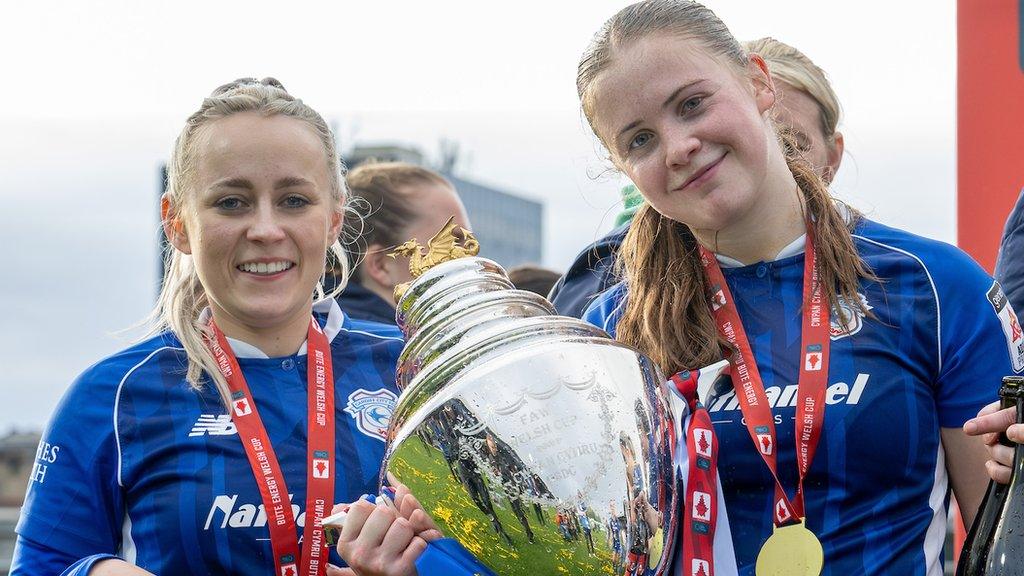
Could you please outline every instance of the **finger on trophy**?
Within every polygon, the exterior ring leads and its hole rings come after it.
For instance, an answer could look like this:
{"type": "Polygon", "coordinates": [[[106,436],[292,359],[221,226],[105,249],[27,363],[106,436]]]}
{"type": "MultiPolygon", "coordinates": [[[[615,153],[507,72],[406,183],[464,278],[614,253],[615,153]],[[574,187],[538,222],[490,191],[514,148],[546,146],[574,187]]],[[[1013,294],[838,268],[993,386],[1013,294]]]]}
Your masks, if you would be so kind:
{"type": "Polygon", "coordinates": [[[325,535],[325,540],[329,546],[334,546],[339,542],[341,534],[352,508],[356,503],[365,502],[379,506],[386,505],[381,501],[384,499],[378,499],[371,495],[367,494],[360,497],[360,499],[353,503],[343,503],[337,504],[333,507],[331,515],[324,517],[321,521],[325,535]]]}

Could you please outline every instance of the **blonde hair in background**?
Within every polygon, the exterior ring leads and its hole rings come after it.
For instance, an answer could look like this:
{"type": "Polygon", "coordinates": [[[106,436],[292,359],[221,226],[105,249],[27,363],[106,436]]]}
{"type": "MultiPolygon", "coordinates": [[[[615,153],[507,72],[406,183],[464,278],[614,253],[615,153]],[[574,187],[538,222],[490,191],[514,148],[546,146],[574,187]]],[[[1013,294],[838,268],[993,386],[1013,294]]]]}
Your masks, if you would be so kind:
{"type": "Polygon", "coordinates": [[[806,93],[814,100],[819,109],[822,133],[828,143],[834,143],[841,114],[840,103],[824,71],[809,58],[796,48],[770,37],[744,42],[743,47],[749,52],[759,54],[768,64],[772,77],[806,93]]]}
{"type": "MultiPolygon", "coordinates": [[[[329,171],[330,193],[339,214],[346,211],[345,201],[347,196],[343,174],[344,167],[337,152],[334,137],[328,125],[317,112],[287,92],[280,82],[272,78],[259,79],[243,78],[217,88],[188,119],[174,146],[168,168],[168,186],[165,195],[169,208],[165,224],[172,226],[182,226],[181,213],[189,207],[194,195],[193,187],[198,161],[196,146],[197,134],[216,120],[239,113],[252,112],[267,116],[283,115],[305,122],[320,139],[329,171]]],[[[175,334],[184,348],[188,359],[186,378],[191,387],[202,388],[204,372],[210,377],[226,406],[230,405],[230,396],[226,383],[205,343],[208,327],[199,323],[199,315],[209,304],[209,300],[196,272],[192,257],[172,248],[166,257],[163,284],[157,303],[148,320],[151,335],[169,330],[175,334]]],[[[345,287],[349,272],[348,261],[340,242],[336,238],[328,251],[325,266],[329,264],[342,273],[330,295],[335,295],[345,287]]],[[[322,282],[315,287],[317,297],[324,297],[322,282]]]]}
{"type": "MultiPolygon", "coordinates": [[[[730,347],[719,335],[707,300],[708,282],[700,262],[697,240],[685,224],[672,220],[645,203],[638,211],[620,249],[619,267],[626,284],[627,299],[615,332],[617,339],[644,352],[668,374],[705,366],[721,359],[730,347]]],[[[619,48],[655,34],[695,39],[724,65],[733,67],[737,74],[745,75],[749,56],[722,21],[712,11],[697,2],[682,0],[645,0],[622,9],[601,27],[579,61],[577,86],[582,108],[592,128],[595,124],[591,89],[599,75],[613,62],[619,48]]],[[[840,298],[870,316],[857,294],[860,278],[877,280],[857,254],[850,231],[861,215],[847,206],[842,211],[819,176],[801,154],[790,131],[776,126],[779,144],[809,212],[820,266],[820,278],[833,313],[845,314],[837,304],[840,298]]]]}

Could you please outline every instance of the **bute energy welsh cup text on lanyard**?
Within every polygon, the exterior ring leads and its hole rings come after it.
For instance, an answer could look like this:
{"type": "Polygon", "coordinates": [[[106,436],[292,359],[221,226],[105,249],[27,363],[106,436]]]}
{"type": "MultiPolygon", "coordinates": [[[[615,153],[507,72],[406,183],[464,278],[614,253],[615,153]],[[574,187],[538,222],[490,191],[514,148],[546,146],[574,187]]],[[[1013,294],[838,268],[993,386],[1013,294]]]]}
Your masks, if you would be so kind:
{"type": "Polygon", "coordinates": [[[795,575],[819,576],[824,564],[823,549],[817,537],[806,528],[803,491],[802,486],[820,438],[824,418],[829,358],[829,308],[824,299],[816,258],[813,236],[808,226],[805,252],[801,346],[797,412],[795,424],[799,478],[796,494],[791,502],[782,486],[777,473],[777,443],[773,416],[749,341],[743,328],[736,306],[715,256],[701,245],[700,252],[702,263],[711,285],[709,299],[719,333],[735,349],[729,359],[732,366],[731,378],[748,431],[775,480],[775,493],[773,511],[774,532],[762,546],[755,565],[756,576],[795,575]]]}
{"type": "Polygon", "coordinates": [[[224,334],[211,319],[210,326],[215,336],[206,340],[231,393],[231,413],[242,441],[267,514],[276,571],[279,576],[325,576],[328,562],[329,548],[325,541],[322,519],[333,505],[334,489],[333,471],[335,447],[334,412],[334,389],[329,342],[315,319],[311,317],[307,337],[308,371],[308,451],[306,518],[301,559],[300,560],[296,524],[282,471],[245,379],[224,334]]]}

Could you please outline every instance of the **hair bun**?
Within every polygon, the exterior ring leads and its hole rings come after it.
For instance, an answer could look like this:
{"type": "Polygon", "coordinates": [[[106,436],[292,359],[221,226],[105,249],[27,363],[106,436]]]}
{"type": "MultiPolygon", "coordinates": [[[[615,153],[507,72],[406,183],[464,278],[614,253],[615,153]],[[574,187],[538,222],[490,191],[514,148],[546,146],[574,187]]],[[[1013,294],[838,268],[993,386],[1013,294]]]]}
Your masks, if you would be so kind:
{"type": "Polygon", "coordinates": [[[266,77],[261,80],[251,77],[244,77],[222,85],[217,88],[212,92],[211,96],[214,97],[222,95],[228,92],[233,91],[248,85],[258,85],[269,86],[287,92],[282,83],[275,78],[271,77],[266,77]]]}
{"type": "Polygon", "coordinates": [[[264,85],[274,87],[287,92],[286,88],[274,77],[264,77],[260,82],[264,85]]]}

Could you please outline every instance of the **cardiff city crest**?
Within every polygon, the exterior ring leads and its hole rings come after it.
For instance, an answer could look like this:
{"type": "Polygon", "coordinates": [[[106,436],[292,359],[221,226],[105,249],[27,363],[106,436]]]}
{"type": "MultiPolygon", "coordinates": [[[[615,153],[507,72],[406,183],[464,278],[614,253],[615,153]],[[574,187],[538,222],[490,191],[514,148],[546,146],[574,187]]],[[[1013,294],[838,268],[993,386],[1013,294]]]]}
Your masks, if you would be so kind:
{"type": "Polygon", "coordinates": [[[391,391],[383,388],[372,392],[360,388],[349,395],[347,404],[344,411],[352,416],[356,423],[357,427],[363,434],[385,442],[387,430],[397,401],[397,395],[391,391]]]}
{"type": "Polygon", "coordinates": [[[838,310],[833,310],[830,319],[830,338],[834,341],[858,333],[861,329],[863,325],[864,311],[870,311],[872,308],[863,294],[857,293],[860,300],[861,308],[857,308],[847,301],[840,295],[838,299],[838,310]]]}

